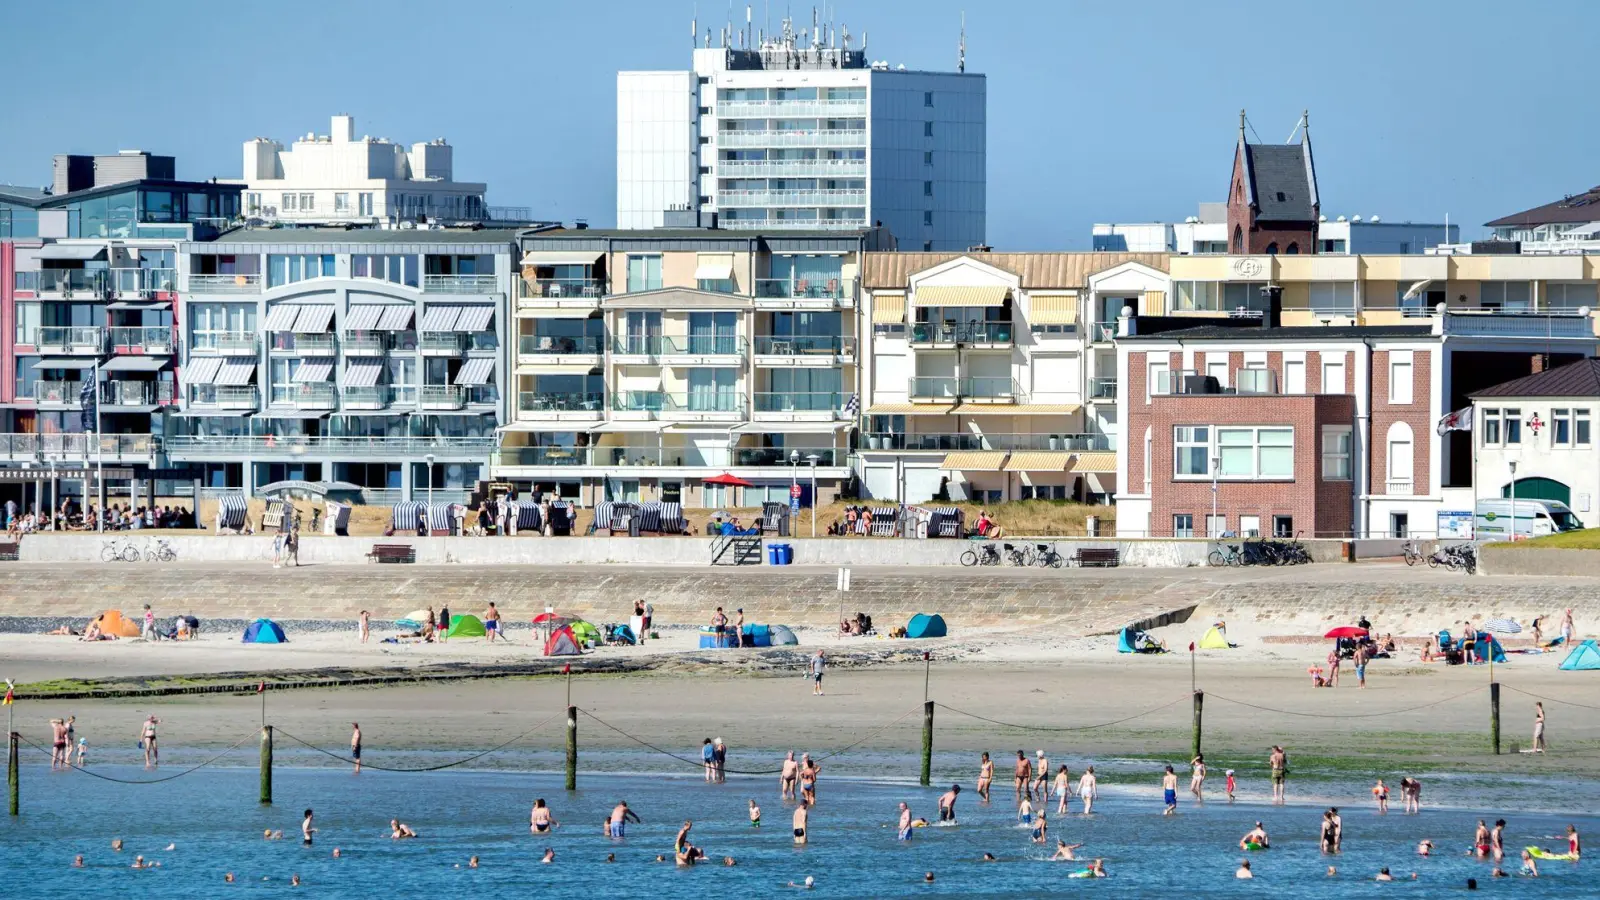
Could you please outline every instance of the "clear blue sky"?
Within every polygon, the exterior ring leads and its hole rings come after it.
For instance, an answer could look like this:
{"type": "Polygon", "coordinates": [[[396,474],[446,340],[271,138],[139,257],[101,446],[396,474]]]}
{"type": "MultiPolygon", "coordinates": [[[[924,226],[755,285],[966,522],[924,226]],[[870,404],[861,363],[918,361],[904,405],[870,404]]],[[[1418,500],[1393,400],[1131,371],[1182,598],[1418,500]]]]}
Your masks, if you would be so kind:
{"type": "MultiPolygon", "coordinates": [[[[1343,0],[1334,4],[1193,2],[1085,3],[1045,0],[841,0],[834,20],[870,36],[869,55],[916,68],[954,68],[960,12],[966,10],[968,70],[988,75],[989,241],[999,249],[1086,249],[1093,221],[1177,221],[1225,194],[1239,108],[1246,108],[1262,139],[1281,142],[1309,107],[1325,213],[1462,223],[1465,238],[1482,235],[1481,222],[1599,184],[1593,62],[1584,39],[1600,31],[1600,4],[1447,0],[1343,0]]],[[[6,92],[0,104],[0,182],[45,185],[52,154],[137,148],[177,156],[180,178],[238,177],[243,139],[326,132],[331,113],[354,113],[358,131],[409,143],[444,135],[454,145],[457,178],[488,182],[492,204],[533,207],[538,215],[608,225],[614,220],[615,74],[619,69],[688,68],[690,0],[546,2],[272,0],[249,4],[164,0],[147,4],[75,0],[69,3],[6,3],[6,92]]],[[[698,4],[702,30],[728,15],[726,2],[698,4]]],[[[809,26],[811,6],[796,4],[793,15],[809,26]]],[[[755,20],[762,23],[770,4],[755,3],[755,20]]],[[[786,7],[771,3],[774,28],[786,7]]]]}

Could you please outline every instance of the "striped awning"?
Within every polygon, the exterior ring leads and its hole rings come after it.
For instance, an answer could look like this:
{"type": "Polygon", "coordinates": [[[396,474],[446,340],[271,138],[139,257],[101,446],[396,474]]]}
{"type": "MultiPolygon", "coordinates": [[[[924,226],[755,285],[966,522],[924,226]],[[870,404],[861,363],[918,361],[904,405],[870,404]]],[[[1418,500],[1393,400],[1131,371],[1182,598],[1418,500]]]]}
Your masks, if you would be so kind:
{"type": "Polygon", "coordinates": [[[868,415],[907,414],[948,414],[956,407],[950,403],[886,403],[872,405],[866,411],[868,415]]]}
{"type": "Polygon", "coordinates": [[[212,383],[219,385],[228,385],[233,386],[248,385],[254,373],[257,362],[254,357],[231,357],[224,360],[212,383]]]}
{"type": "Polygon", "coordinates": [[[409,329],[414,318],[415,312],[415,307],[410,305],[388,305],[383,307],[383,314],[377,325],[377,330],[388,331],[403,331],[409,329]]]}
{"type": "Polygon", "coordinates": [[[383,366],[383,362],[375,360],[357,360],[351,362],[346,369],[344,379],[344,387],[368,387],[377,385],[383,366]]]}
{"type": "Polygon", "coordinates": [[[999,285],[931,285],[917,288],[914,293],[914,306],[919,307],[997,307],[1003,304],[1010,291],[1009,286],[999,285]]]}
{"type": "Polygon", "coordinates": [[[345,318],[344,325],[346,331],[355,331],[376,330],[380,319],[387,306],[382,304],[360,304],[350,306],[345,318]]]}
{"type": "Polygon", "coordinates": [[[1117,453],[1113,451],[1091,451],[1076,453],[1069,470],[1079,473],[1097,473],[1108,474],[1117,472],[1117,453]]]}
{"type": "Polygon", "coordinates": [[[463,307],[460,315],[456,323],[455,330],[461,332],[481,332],[490,330],[494,309],[491,305],[463,307]]]}
{"type": "Polygon", "coordinates": [[[186,383],[193,384],[210,384],[214,382],[223,361],[221,357],[201,357],[193,360],[181,369],[181,376],[186,383]]]}
{"type": "Polygon", "coordinates": [[[1072,454],[1067,452],[1033,451],[1013,452],[1005,466],[1005,471],[1028,472],[1062,472],[1066,471],[1072,459],[1072,454]]]}
{"type": "Polygon", "coordinates": [[[948,454],[938,468],[946,470],[981,471],[1001,471],[1009,454],[1005,451],[961,451],[948,454]]]}
{"type": "Polygon", "coordinates": [[[430,306],[425,313],[421,329],[425,332],[448,332],[456,330],[456,324],[463,310],[461,306],[430,306]]]}
{"type": "Polygon", "coordinates": [[[334,307],[329,304],[308,304],[302,305],[293,327],[294,333],[309,334],[318,334],[326,332],[334,316],[334,307]]]}
{"type": "Polygon", "coordinates": [[[1046,295],[1033,294],[1030,299],[1030,310],[1028,318],[1031,324],[1044,325],[1069,325],[1076,324],[1077,316],[1077,295],[1062,294],[1046,295]]]}
{"type": "Polygon", "coordinates": [[[696,280],[731,280],[735,256],[731,253],[699,253],[697,261],[697,268],[695,274],[696,280]]]}
{"type": "Polygon", "coordinates": [[[216,523],[219,528],[237,529],[243,526],[248,508],[248,501],[242,493],[224,493],[217,495],[218,509],[216,523]]]}
{"type": "Polygon", "coordinates": [[[291,331],[294,326],[302,308],[301,304],[285,303],[280,303],[271,308],[262,329],[267,332],[284,332],[291,331]]]}
{"type": "Polygon", "coordinates": [[[873,306],[872,319],[872,324],[899,324],[904,323],[906,316],[906,299],[903,293],[894,294],[877,294],[872,297],[873,306]]]}
{"type": "Polygon", "coordinates": [[[333,362],[329,361],[303,361],[296,369],[291,380],[294,383],[323,383],[328,381],[331,375],[333,362]]]}
{"type": "Polygon", "coordinates": [[[460,368],[454,381],[455,385],[481,385],[488,384],[493,373],[495,360],[491,358],[480,358],[476,359],[470,359],[460,368]]]}

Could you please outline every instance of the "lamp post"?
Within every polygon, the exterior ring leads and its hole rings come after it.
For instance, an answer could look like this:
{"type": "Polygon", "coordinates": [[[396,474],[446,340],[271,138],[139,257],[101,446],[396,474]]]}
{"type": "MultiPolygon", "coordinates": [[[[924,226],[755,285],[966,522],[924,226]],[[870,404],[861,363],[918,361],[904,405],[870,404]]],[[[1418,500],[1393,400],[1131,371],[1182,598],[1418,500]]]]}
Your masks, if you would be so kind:
{"type": "Polygon", "coordinates": [[[1517,461],[1513,460],[1508,462],[1510,474],[1511,528],[1510,540],[1515,541],[1517,537],[1516,484],[1517,461]]]}
{"type": "Polygon", "coordinates": [[[1212,538],[1220,537],[1220,528],[1217,534],[1211,534],[1218,515],[1218,480],[1220,472],[1220,456],[1214,456],[1211,461],[1212,477],[1211,490],[1213,497],[1211,520],[1207,524],[1207,537],[1212,538]]]}
{"type": "Polygon", "coordinates": [[[435,455],[431,453],[425,455],[425,459],[427,466],[427,500],[429,508],[429,515],[431,521],[431,508],[433,504],[433,472],[435,460],[435,455]]]}
{"type": "Polygon", "coordinates": [[[817,466],[820,458],[817,454],[813,453],[808,455],[807,459],[810,465],[811,471],[812,492],[811,497],[811,537],[816,538],[816,525],[818,500],[817,493],[817,466]]]}

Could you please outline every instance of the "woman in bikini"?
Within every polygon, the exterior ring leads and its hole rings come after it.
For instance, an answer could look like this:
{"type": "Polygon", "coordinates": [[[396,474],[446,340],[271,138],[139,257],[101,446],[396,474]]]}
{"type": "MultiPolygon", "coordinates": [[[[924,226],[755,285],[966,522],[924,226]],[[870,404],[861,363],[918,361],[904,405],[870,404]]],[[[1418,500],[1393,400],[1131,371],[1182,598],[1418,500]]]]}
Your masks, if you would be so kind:
{"type": "Polygon", "coordinates": [[[984,752],[981,759],[980,770],[977,783],[977,791],[981,799],[986,802],[989,800],[989,791],[994,773],[994,765],[988,753],[984,752]]]}
{"type": "Polygon", "coordinates": [[[546,834],[557,824],[553,818],[549,809],[546,805],[545,800],[541,798],[536,800],[530,815],[530,831],[535,834],[546,834]]]}

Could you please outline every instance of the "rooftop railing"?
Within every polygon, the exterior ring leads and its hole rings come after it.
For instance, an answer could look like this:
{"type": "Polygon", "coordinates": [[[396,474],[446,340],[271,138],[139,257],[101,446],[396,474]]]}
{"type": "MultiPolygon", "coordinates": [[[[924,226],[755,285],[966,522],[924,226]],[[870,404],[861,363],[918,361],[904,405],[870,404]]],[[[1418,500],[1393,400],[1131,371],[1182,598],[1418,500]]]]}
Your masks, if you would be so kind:
{"type": "Polygon", "coordinates": [[[260,293],[262,285],[261,274],[240,274],[191,274],[187,276],[187,291],[196,294],[225,294],[260,293]]]}
{"type": "Polygon", "coordinates": [[[759,356],[853,356],[855,348],[855,338],[850,336],[792,335],[788,336],[759,336],[755,338],[755,353],[759,356]]]}

